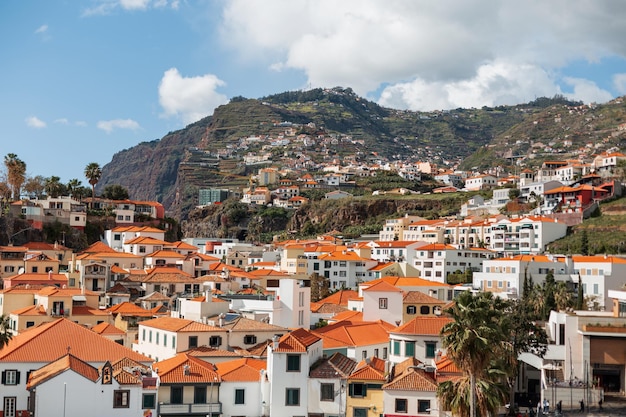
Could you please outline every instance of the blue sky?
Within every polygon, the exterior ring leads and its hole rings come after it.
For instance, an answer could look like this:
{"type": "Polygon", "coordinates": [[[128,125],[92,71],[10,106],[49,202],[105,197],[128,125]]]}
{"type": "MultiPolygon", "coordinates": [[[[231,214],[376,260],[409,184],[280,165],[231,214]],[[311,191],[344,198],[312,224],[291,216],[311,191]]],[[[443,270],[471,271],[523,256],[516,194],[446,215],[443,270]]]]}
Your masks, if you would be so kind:
{"type": "Polygon", "coordinates": [[[152,141],[212,113],[215,108],[235,96],[257,98],[279,92],[314,87],[351,87],[359,94],[388,107],[417,110],[488,106],[523,103],[541,96],[563,95],[587,102],[605,102],[626,92],[626,3],[608,0],[505,1],[468,0],[264,0],[198,1],[174,0],[9,0],[0,3],[0,122],[3,138],[0,142],[0,157],[13,152],[26,162],[28,175],[59,176],[65,182],[75,177],[87,184],[82,171],[89,162],[108,163],[114,153],[145,141],[152,141]]]}

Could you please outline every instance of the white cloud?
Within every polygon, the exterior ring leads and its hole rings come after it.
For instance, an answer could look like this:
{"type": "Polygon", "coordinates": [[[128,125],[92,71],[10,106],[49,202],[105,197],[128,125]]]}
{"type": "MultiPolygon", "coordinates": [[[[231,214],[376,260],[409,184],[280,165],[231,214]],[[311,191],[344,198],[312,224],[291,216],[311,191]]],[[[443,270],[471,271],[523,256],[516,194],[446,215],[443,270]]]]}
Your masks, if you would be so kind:
{"type": "Polygon", "coordinates": [[[613,75],[613,83],[615,87],[619,94],[626,94],[626,73],[622,73],[618,74],[613,75]]]}
{"type": "Polygon", "coordinates": [[[120,8],[127,11],[144,11],[153,7],[156,8],[165,8],[169,4],[172,9],[177,10],[179,6],[179,0],[173,0],[169,2],[166,0],[100,0],[100,2],[94,6],[84,10],[82,15],[85,17],[98,15],[102,16],[111,14],[115,9],[120,8]]]}
{"type": "Polygon", "coordinates": [[[119,4],[123,9],[128,10],[145,10],[147,9],[150,2],[150,0],[120,0],[119,4]]]}
{"type": "Polygon", "coordinates": [[[30,116],[25,119],[26,123],[29,127],[35,128],[39,129],[44,128],[48,125],[45,122],[34,116],[30,116]]]}
{"type": "Polygon", "coordinates": [[[42,34],[46,33],[48,29],[48,25],[45,24],[36,29],[34,33],[37,34],[42,34]]]}
{"type": "Polygon", "coordinates": [[[580,100],[586,103],[603,103],[611,100],[613,97],[611,93],[598,87],[595,82],[588,80],[579,78],[565,77],[564,82],[573,87],[573,92],[564,94],[568,97],[574,100],[580,100]]]}
{"type": "MultiPolygon", "coordinates": [[[[351,86],[359,95],[367,95],[385,86],[387,94],[394,90],[396,97],[403,92],[406,102],[413,91],[429,92],[429,96],[410,98],[414,104],[433,109],[446,103],[471,102],[476,107],[481,103],[496,103],[510,99],[517,103],[525,97],[533,98],[545,93],[553,95],[563,81],[561,77],[568,64],[577,61],[597,62],[606,56],[626,56],[626,44],[620,40],[626,38],[626,8],[612,1],[558,0],[550,2],[535,0],[520,2],[505,2],[452,0],[440,2],[389,0],[324,0],[278,1],[232,0],[224,4],[221,32],[224,44],[238,51],[243,58],[264,60],[267,68],[276,71],[294,69],[302,71],[307,77],[306,84],[315,87],[351,86]],[[536,86],[525,80],[527,70],[532,80],[540,82],[536,86]],[[492,94],[485,89],[490,86],[498,90],[492,94]]],[[[592,88],[578,83],[576,91],[582,94],[592,94],[592,88]]],[[[603,97],[602,91],[596,91],[595,95],[603,97]]]]}
{"type": "Polygon", "coordinates": [[[217,92],[217,88],[225,85],[225,83],[214,75],[210,74],[193,77],[183,77],[176,68],[171,68],[164,73],[159,86],[159,102],[163,108],[165,117],[175,116],[180,117],[185,124],[187,124],[197,121],[206,116],[211,115],[217,106],[227,103],[228,100],[226,96],[217,92]]]}
{"type": "Polygon", "coordinates": [[[54,120],[54,123],[59,124],[65,125],[69,125],[69,120],[65,118],[61,118],[54,120]]]}
{"type": "Polygon", "coordinates": [[[97,128],[101,129],[110,134],[114,129],[122,129],[135,130],[140,129],[140,125],[135,121],[131,119],[112,119],[114,120],[102,121],[97,122],[97,128]]]}

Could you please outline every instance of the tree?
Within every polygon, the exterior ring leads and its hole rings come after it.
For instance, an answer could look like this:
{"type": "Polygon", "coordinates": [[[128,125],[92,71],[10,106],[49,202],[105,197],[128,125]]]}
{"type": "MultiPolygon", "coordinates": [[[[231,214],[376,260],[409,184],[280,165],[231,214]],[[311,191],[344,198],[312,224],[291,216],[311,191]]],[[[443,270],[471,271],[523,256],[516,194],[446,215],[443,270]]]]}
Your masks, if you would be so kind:
{"type": "Polygon", "coordinates": [[[576,310],[583,310],[584,308],[584,298],[582,280],[579,272],[578,277],[577,295],[576,302],[576,310]]]}
{"type": "Polygon", "coordinates": [[[55,198],[63,194],[65,190],[65,186],[60,182],[60,177],[56,176],[52,176],[45,179],[45,189],[47,196],[55,198]]]}
{"type": "Polygon", "coordinates": [[[7,345],[12,338],[12,334],[10,331],[11,327],[10,326],[10,320],[9,316],[4,315],[0,315],[0,350],[6,345],[7,345]]]}
{"type": "Polygon", "coordinates": [[[4,161],[5,166],[7,170],[7,181],[10,186],[12,190],[13,200],[18,200],[20,197],[20,193],[21,187],[25,180],[26,170],[26,163],[20,159],[19,159],[17,155],[13,153],[10,153],[5,156],[4,161]]]}
{"type": "Polygon", "coordinates": [[[122,186],[118,184],[109,184],[104,187],[101,194],[103,198],[114,200],[125,200],[129,198],[129,193],[127,189],[122,186]]]}
{"type": "Polygon", "coordinates": [[[581,233],[581,253],[584,257],[589,255],[589,244],[587,232],[584,228],[581,233]]]}
{"type": "Polygon", "coordinates": [[[81,185],[81,181],[75,178],[74,179],[70,179],[67,184],[66,187],[68,193],[72,198],[76,198],[76,191],[81,185]]]}
{"type": "MultiPolygon", "coordinates": [[[[458,296],[454,305],[445,312],[453,319],[443,327],[441,333],[443,347],[447,349],[447,355],[462,371],[469,381],[469,394],[464,401],[455,400],[448,403],[460,405],[455,409],[452,405],[452,411],[457,414],[463,409],[459,406],[469,400],[469,416],[474,417],[479,409],[481,415],[493,414],[498,410],[492,408],[493,404],[499,402],[499,399],[477,394],[477,382],[489,385],[492,380],[488,378],[487,370],[498,354],[499,348],[503,341],[504,336],[499,327],[501,313],[496,307],[498,302],[491,293],[481,293],[474,295],[467,290],[458,296]]],[[[486,387],[481,392],[494,392],[486,387]]],[[[463,391],[457,391],[458,395],[463,395],[463,391]]]]}
{"type": "MultiPolygon", "coordinates": [[[[85,167],[84,174],[92,188],[92,199],[96,199],[95,198],[95,187],[101,178],[102,174],[102,171],[99,164],[95,162],[91,162],[85,167]]],[[[92,208],[93,206],[93,200],[92,201],[92,208]]]]}
{"type": "Polygon", "coordinates": [[[557,288],[555,279],[552,271],[549,271],[546,275],[542,290],[544,294],[544,305],[542,317],[545,321],[549,318],[550,312],[557,309],[555,294],[557,288]]]}
{"type": "MultiPolygon", "coordinates": [[[[548,340],[547,335],[544,329],[536,324],[534,320],[534,314],[527,303],[523,300],[512,300],[507,302],[506,312],[501,317],[500,326],[504,335],[504,348],[500,357],[504,364],[508,380],[509,390],[509,404],[514,404],[515,399],[514,394],[515,382],[519,372],[519,357],[521,353],[531,353],[542,358],[547,350],[548,340]]],[[[514,411],[514,407],[510,407],[509,412],[511,415],[514,411]]]]}
{"type": "Polygon", "coordinates": [[[23,189],[27,194],[29,198],[34,199],[40,199],[44,196],[45,192],[45,184],[46,178],[40,175],[35,176],[27,178],[24,184],[23,189]]]}
{"type": "Polygon", "coordinates": [[[329,296],[330,294],[329,283],[329,279],[328,279],[316,272],[315,272],[310,275],[311,291],[311,301],[316,302],[329,296]]]}

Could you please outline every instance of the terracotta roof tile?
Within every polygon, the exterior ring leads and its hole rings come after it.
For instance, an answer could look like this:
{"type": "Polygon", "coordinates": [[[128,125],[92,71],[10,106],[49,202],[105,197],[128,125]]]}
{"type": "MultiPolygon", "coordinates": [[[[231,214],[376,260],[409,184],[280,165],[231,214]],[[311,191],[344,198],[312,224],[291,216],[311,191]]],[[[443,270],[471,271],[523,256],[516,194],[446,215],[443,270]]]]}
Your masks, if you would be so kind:
{"type": "Polygon", "coordinates": [[[452,319],[448,317],[416,317],[403,325],[391,331],[395,334],[425,335],[439,336],[441,330],[445,324],[449,323],[452,319]]]}
{"type": "Polygon", "coordinates": [[[219,327],[208,325],[194,321],[185,319],[170,317],[161,317],[150,320],[142,321],[139,325],[174,332],[226,332],[226,330],[219,327]]]}
{"type": "Polygon", "coordinates": [[[221,376],[223,381],[230,382],[251,382],[260,381],[261,375],[260,371],[266,369],[267,361],[265,360],[250,358],[243,358],[240,359],[224,362],[217,364],[217,372],[221,376]]]}
{"type": "Polygon", "coordinates": [[[75,372],[93,382],[97,381],[100,375],[97,369],[75,356],[70,354],[65,355],[36,370],[31,372],[27,385],[27,389],[31,389],[64,372],[70,369],[75,372]]]}
{"type": "Polygon", "coordinates": [[[344,306],[348,306],[348,300],[358,296],[358,292],[353,290],[342,289],[327,297],[318,301],[318,303],[330,303],[344,306]]]}
{"type": "Polygon", "coordinates": [[[67,354],[69,348],[71,354],[87,362],[105,362],[109,360],[116,360],[126,356],[137,361],[149,363],[153,360],[99,335],[80,325],[64,318],[55,320],[27,330],[13,337],[10,342],[0,350],[0,362],[51,362],[67,354]]]}
{"type": "Polygon", "coordinates": [[[201,359],[189,355],[185,353],[181,353],[172,358],[153,364],[153,369],[157,369],[161,384],[183,384],[221,382],[221,376],[217,373],[214,365],[201,359]]]}
{"type": "Polygon", "coordinates": [[[390,382],[383,385],[383,390],[425,391],[435,392],[437,389],[437,383],[430,374],[421,369],[409,368],[409,369],[395,378],[390,382]]]}
{"type": "Polygon", "coordinates": [[[339,352],[335,352],[332,356],[328,358],[312,368],[309,374],[309,377],[314,378],[329,378],[333,379],[338,378],[348,378],[351,373],[353,372],[357,365],[356,361],[351,359],[339,352]]]}
{"type": "Polygon", "coordinates": [[[320,337],[305,329],[300,328],[282,336],[278,342],[278,348],[273,350],[276,352],[307,352],[307,347],[320,340],[320,337]]]}
{"type": "Polygon", "coordinates": [[[107,335],[125,335],[124,331],[108,323],[104,322],[102,322],[92,327],[91,330],[96,333],[102,335],[106,336],[107,335]]]}

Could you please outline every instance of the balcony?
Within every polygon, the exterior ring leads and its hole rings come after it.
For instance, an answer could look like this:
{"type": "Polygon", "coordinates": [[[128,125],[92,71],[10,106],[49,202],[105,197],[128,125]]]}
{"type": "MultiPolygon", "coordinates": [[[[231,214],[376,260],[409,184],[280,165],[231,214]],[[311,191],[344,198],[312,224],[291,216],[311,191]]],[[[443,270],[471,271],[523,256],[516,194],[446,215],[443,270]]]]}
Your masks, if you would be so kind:
{"type": "Polygon", "coordinates": [[[192,404],[168,404],[160,403],[158,412],[160,416],[173,415],[180,415],[202,414],[209,415],[222,413],[221,403],[192,404]]]}

